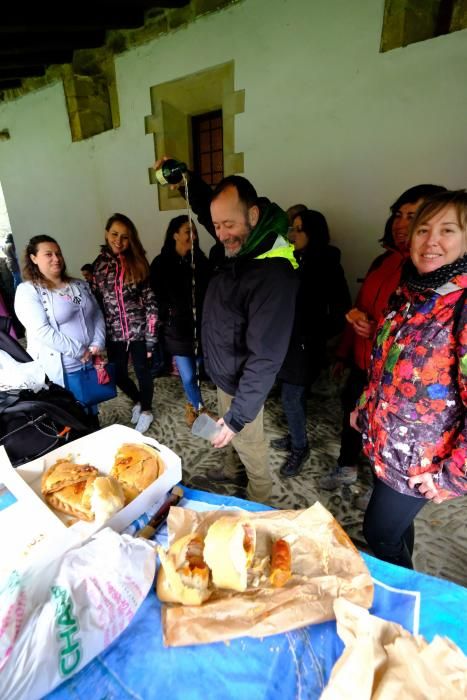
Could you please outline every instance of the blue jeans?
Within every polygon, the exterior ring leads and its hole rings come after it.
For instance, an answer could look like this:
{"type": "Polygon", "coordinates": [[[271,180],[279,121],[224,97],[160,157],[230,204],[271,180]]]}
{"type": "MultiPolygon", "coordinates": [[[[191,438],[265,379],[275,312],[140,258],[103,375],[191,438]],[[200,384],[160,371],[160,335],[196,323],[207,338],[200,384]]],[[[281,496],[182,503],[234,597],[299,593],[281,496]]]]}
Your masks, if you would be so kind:
{"type": "Polygon", "coordinates": [[[286,416],[292,449],[296,450],[305,449],[308,443],[306,429],[306,386],[290,384],[286,382],[282,382],[281,397],[283,409],[286,416]]]}
{"type": "Polygon", "coordinates": [[[174,357],[180,376],[184,390],[189,402],[193,405],[193,407],[197,410],[204,405],[202,399],[200,390],[197,383],[196,370],[196,364],[197,362],[194,356],[185,356],[175,355],[174,357]]]}

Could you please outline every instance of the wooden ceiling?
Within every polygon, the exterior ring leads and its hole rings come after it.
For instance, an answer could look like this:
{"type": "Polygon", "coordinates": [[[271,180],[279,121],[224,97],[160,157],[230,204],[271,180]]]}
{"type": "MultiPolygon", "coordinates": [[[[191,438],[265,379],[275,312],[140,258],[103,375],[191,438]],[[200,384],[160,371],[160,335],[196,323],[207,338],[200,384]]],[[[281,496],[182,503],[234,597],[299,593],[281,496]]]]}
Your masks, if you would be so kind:
{"type": "Polygon", "coordinates": [[[50,2],[42,2],[33,4],[18,2],[2,3],[0,11],[0,92],[21,86],[23,78],[43,76],[50,65],[67,63],[71,62],[74,50],[100,47],[105,44],[107,32],[111,30],[132,29],[143,26],[148,14],[167,9],[181,8],[189,4],[190,0],[96,0],[75,0],[75,2],[63,3],[54,8],[50,2]]]}

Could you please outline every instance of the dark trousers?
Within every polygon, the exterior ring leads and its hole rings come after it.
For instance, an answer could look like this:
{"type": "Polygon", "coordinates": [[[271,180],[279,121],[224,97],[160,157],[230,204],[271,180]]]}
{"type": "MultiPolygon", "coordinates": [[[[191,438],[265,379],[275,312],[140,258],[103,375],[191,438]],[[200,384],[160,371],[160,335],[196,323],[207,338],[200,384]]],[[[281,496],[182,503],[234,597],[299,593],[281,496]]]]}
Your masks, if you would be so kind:
{"type": "Polygon", "coordinates": [[[288,430],[291,440],[292,449],[298,450],[306,448],[308,443],[306,429],[306,386],[290,384],[286,382],[282,382],[281,393],[281,399],[288,426],[288,430]]]}
{"type": "Polygon", "coordinates": [[[412,557],[414,545],[414,518],[427,502],[426,498],[419,498],[402,494],[394,490],[378,479],[375,479],[375,485],[364,518],[363,533],[375,556],[380,559],[407,568],[413,569],[412,557]]]}
{"type": "Polygon", "coordinates": [[[341,436],[341,444],[339,457],[337,462],[339,466],[355,466],[362,448],[362,440],[361,433],[353,429],[350,425],[350,416],[367,383],[367,375],[366,371],[361,369],[356,366],[352,366],[342,393],[343,421],[341,436]]]}
{"type": "Polygon", "coordinates": [[[153,394],[153,381],[150,368],[151,366],[150,361],[147,357],[146,343],[144,341],[118,342],[109,341],[107,345],[108,360],[116,364],[116,382],[118,387],[135,403],[141,402],[141,411],[151,411],[153,394]],[[128,365],[129,355],[131,355],[133,365],[139,386],[139,391],[128,373],[128,365]]]}

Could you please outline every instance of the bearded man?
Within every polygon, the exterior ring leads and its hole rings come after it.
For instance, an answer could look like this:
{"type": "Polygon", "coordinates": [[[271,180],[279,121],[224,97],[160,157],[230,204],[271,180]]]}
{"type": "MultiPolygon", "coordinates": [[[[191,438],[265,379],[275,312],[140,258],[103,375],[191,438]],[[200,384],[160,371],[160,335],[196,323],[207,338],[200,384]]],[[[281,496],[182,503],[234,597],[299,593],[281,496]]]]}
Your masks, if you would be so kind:
{"type": "MultiPolygon", "coordinates": [[[[295,298],[298,284],[293,247],[287,240],[288,220],[284,211],[266,198],[259,198],[254,187],[247,179],[235,175],[224,178],[213,190],[197,176],[190,174],[188,185],[190,202],[199,220],[224,249],[225,256],[214,256],[220,261],[214,270],[205,297],[202,316],[201,337],[205,369],[217,388],[220,431],[212,441],[213,447],[224,448],[231,442],[245,468],[248,479],[246,495],[251,500],[267,502],[271,495],[272,485],[263,420],[264,404],[287,352],[294,316],[295,298]]],[[[212,481],[237,483],[238,475],[225,467],[208,473],[212,481]]]]}

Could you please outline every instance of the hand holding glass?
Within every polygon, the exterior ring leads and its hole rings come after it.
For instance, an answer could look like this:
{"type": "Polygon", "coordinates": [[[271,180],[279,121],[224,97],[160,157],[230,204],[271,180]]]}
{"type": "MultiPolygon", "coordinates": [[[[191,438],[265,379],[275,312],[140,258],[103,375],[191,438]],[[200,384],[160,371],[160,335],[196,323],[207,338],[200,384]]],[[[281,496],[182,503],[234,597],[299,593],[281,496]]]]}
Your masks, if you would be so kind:
{"type": "Polygon", "coordinates": [[[194,422],[192,426],[192,434],[195,436],[204,438],[207,440],[212,440],[221,430],[223,426],[220,425],[206,413],[201,413],[194,422]]]}

